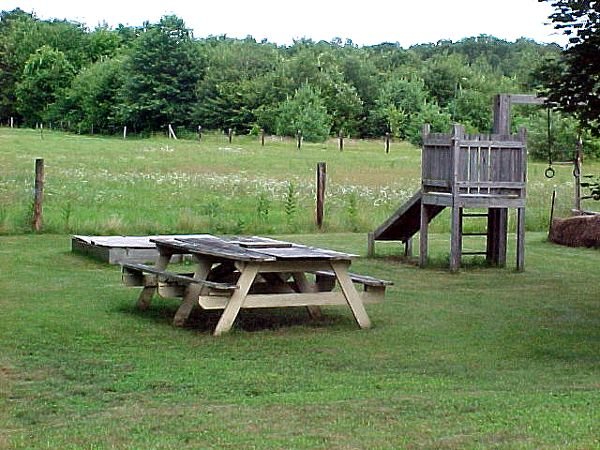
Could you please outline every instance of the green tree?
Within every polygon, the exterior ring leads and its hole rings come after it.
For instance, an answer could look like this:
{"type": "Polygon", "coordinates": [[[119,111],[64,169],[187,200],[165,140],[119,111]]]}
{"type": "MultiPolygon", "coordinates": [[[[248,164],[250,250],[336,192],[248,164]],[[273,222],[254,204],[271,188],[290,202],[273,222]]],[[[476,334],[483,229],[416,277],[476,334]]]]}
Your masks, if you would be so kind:
{"type": "Polygon", "coordinates": [[[303,137],[308,141],[317,142],[321,142],[328,138],[331,128],[331,118],[328,114],[323,100],[318,89],[313,88],[310,84],[304,83],[296,92],[293,98],[289,98],[281,105],[276,125],[276,132],[281,135],[294,136],[299,129],[302,133],[303,137]]]}
{"type": "Polygon", "coordinates": [[[191,121],[191,113],[196,100],[196,85],[202,74],[202,62],[189,30],[185,26],[184,21],[174,16],[165,16],[156,24],[147,24],[145,30],[134,42],[125,64],[126,79],[122,92],[122,109],[123,121],[132,124],[137,130],[158,130],[170,123],[188,125],[191,121]]]}
{"type": "Polygon", "coordinates": [[[210,38],[202,44],[202,52],[206,55],[207,67],[205,75],[198,85],[198,100],[194,115],[197,122],[207,128],[232,128],[240,132],[247,132],[257,125],[269,131],[275,131],[272,118],[278,106],[292,90],[282,71],[281,57],[275,46],[268,44],[259,44],[253,39],[249,37],[243,40],[237,40],[224,37],[210,38]]]}
{"type": "Polygon", "coordinates": [[[346,133],[357,134],[363,117],[363,103],[354,86],[346,80],[341,63],[343,57],[337,45],[324,42],[315,44],[311,41],[303,40],[295,44],[294,49],[288,52],[290,56],[285,62],[285,72],[296,88],[307,82],[319,90],[320,94],[328,113],[332,119],[332,127],[337,131],[342,130],[346,133]]]}
{"type": "Polygon", "coordinates": [[[119,94],[124,81],[123,64],[120,58],[113,58],[100,61],[85,68],[74,78],[69,88],[57,106],[56,118],[62,117],[86,132],[92,130],[105,133],[113,131],[120,126],[119,119],[119,94]]]}
{"type": "Polygon", "coordinates": [[[63,93],[70,83],[74,75],[74,69],[63,53],[48,46],[44,45],[31,55],[25,64],[21,81],[17,84],[16,97],[18,111],[29,125],[49,119],[48,113],[49,109],[63,93]]]}
{"type": "Polygon", "coordinates": [[[0,11],[0,116],[18,116],[16,93],[17,84],[21,81],[24,74],[25,64],[36,51],[45,45],[62,53],[75,72],[103,54],[94,53],[88,42],[88,34],[84,26],[78,23],[62,20],[40,21],[31,13],[27,13],[17,8],[12,11],[0,11]]]}
{"type": "Polygon", "coordinates": [[[551,2],[556,11],[550,16],[556,28],[561,30],[569,37],[570,45],[564,52],[560,58],[548,63],[540,72],[540,76],[546,87],[549,101],[559,106],[562,111],[575,114],[583,127],[588,128],[596,135],[600,136],[600,53],[600,2],[592,0],[538,0],[551,2]]]}
{"type": "Polygon", "coordinates": [[[414,120],[425,104],[427,96],[423,81],[419,79],[410,79],[398,77],[392,75],[390,79],[384,83],[381,89],[379,97],[376,102],[377,116],[379,119],[379,135],[388,131],[394,136],[403,139],[407,137],[406,130],[408,123],[414,120]]]}
{"type": "Polygon", "coordinates": [[[36,18],[18,8],[12,11],[1,11],[0,16],[0,117],[19,115],[16,109],[16,86],[22,75],[25,63],[31,54],[42,45],[36,33],[31,31],[35,26],[36,18]]]}
{"type": "Polygon", "coordinates": [[[447,106],[457,94],[457,89],[469,79],[472,73],[466,62],[465,57],[457,54],[437,54],[426,62],[421,75],[425,83],[426,88],[439,105],[443,107],[447,106]]]}

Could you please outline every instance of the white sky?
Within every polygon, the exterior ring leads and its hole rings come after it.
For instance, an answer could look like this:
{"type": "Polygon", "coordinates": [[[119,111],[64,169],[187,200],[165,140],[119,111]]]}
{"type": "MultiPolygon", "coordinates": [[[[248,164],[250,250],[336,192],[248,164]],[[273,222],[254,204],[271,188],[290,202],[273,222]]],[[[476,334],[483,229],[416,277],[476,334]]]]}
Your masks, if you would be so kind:
{"type": "Polygon", "coordinates": [[[457,40],[486,33],[511,42],[523,36],[544,43],[555,42],[565,46],[566,39],[554,30],[547,18],[552,10],[548,2],[540,3],[536,0],[348,0],[298,0],[291,2],[284,0],[225,0],[211,1],[173,0],[0,0],[0,10],[11,10],[18,7],[28,12],[35,12],[40,19],[58,18],[81,22],[92,28],[105,21],[109,25],[140,25],[146,20],[156,23],[164,14],[174,14],[181,17],[197,38],[225,34],[230,37],[243,38],[250,35],[259,40],[265,38],[278,44],[291,44],[294,39],[305,37],[315,40],[330,40],[335,37],[350,38],[357,45],[370,45],[385,42],[399,42],[402,47],[446,39],[457,40]]]}

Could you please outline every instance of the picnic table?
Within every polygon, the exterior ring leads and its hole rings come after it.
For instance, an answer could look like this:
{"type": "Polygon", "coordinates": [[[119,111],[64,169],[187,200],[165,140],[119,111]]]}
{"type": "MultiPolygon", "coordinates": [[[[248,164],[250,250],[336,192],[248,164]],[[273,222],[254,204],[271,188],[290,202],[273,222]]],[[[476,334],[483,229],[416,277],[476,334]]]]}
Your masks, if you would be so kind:
{"type": "Polygon", "coordinates": [[[347,271],[355,255],[256,236],[227,238],[210,235],[200,235],[193,238],[173,237],[152,239],[158,251],[158,258],[153,266],[141,264],[122,264],[123,281],[128,286],[143,286],[136,305],[141,309],[148,309],[152,298],[157,292],[161,297],[182,297],[182,302],[174,317],[173,325],[183,326],[195,306],[208,310],[223,309],[213,334],[220,335],[230,330],[241,308],[306,307],[311,317],[320,317],[320,306],[347,304],[360,328],[369,328],[371,324],[363,303],[383,300],[385,289],[391,282],[367,276],[352,274],[347,271]],[[191,255],[193,271],[182,273],[167,270],[173,255],[191,255]],[[363,285],[362,293],[357,291],[355,284],[363,285]]]}

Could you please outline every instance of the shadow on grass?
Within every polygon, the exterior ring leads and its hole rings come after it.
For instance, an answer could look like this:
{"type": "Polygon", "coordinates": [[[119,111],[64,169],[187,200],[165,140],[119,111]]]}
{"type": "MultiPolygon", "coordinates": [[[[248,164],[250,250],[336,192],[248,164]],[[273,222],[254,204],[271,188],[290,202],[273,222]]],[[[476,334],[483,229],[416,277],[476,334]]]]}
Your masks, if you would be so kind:
{"type": "MultiPolygon", "coordinates": [[[[268,308],[241,310],[236,319],[232,328],[248,332],[271,331],[294,327],[319,328],[351,328],[356,325],[352,317],[347,314],[335,314],[335,311],[324,311],[322,317],[317,319],[312,319],[304,307],[291,307],[289,308],[268,308]]],[[[120,313],[131,315],[147,321],[151,321],[161,325],[172,326],[172,322],[179,305],[156,299],[148,310],[139,310],[135,305],[122,307],[115,310],[120,313]]],[[[222,314],[222,310],[204,310],[196,307],[189,317],[184,328],[193,330],[197,332],[211,334],[214,330],[222,314]]]]}

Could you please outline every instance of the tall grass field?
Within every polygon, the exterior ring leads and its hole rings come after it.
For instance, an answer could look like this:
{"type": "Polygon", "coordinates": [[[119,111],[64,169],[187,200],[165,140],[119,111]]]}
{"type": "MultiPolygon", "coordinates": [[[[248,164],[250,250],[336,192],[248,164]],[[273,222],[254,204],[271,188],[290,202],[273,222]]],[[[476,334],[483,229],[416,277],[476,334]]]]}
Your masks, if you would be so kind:
{"type": "MultiPolygon", "coordinates": [[[[93,137],[0,128],[0,188],[2,232],[0,250],[0,449],[505,449],[600,449],[600,284],[598,278],[599,250],[561,247],[545,240],[552,189],[559,191],[557,215],[567,215],[573,198],[570,169],[560,167],[554,180],[543,179],[544,163],[530,163],[525,272],[468,262],[458,275],[447,271],[449,240],[447,218],[436,218],[430,241],[431,266],[423,270],[401,257],[398,244],[378,244],[376,258],[366,258],[366,231],[374,228],[419,187],[420,149],[395,142],[387,155],[381,142],[348,141],[340,153],[335,142],[304,145],[298,152],[293,141],[268,140],[264,149],[254,137],[235,137],[232,145],[222,135],[204,135],[201,142],[157,138],[142,140],[93,137]],[[312,320],[303,308],[242,311],[229,334],[216,338],[210,334],[219,316],[197,310],[185,329],[170,326],[178,301],[155,299],[147,312],[135,308],[138,290],[122,286],[119,268],[70,253],[70,233],[137,234],[162,233],[254,233],[359,254],[351,270],[394,281],[383,303],[366,306],[374,327],[360,331],[347,307],[325,307],[323,319],[312,320]],[[30,233],[34,160],[44,157],[46,174],[43,233],[30,233]],[[327,161],[328,180],[324,231],[316,231],[314,223],[314,180],[317,162],[327,161]]],[[[600,167],[586,160],[584,169],[600,167]]],[[[511,245],[508,261],[515,259],[511,245]]]]}
{"type": "MultiPolygon", "coordinates": [[[[374,229],[420,187],[420,149],[404,143],[393,143],[387,155],[381,141],[345,141],[344,150],[340,153],[336,139],[319,145],[306,143],[298,150],[293,140],[267,139],[263,148],[256,137],[236,136],[230,145],[226,136],[205,134],[200,141],[159,138],[138,140],[74,135],[54,132],[2,128],[0,134],[0,234],[11,234],[30,230],[35,158],[43,158],[45,163],[44,230],[49,233],[114,234],[192,233],[201,230],[217,233],[309,233],[315,231],[316,164],[321,161],[327,163],[327,178],[324,232],[366,232],[374,229]]],[[[574,188],[571,167],[557,167],[557,176],[550,181],[544,177],[545,163],[531,162],[529,168],[527,230],[547,230],[553,189],[558,191],[557,215],[567,215],[573,206],[574,188]]],[[[448,214],[433,222],[433,231],[447,231],[448,214]]],[[[585,161],[584,171],[600,174],[600,163],[585,161]]]]}

